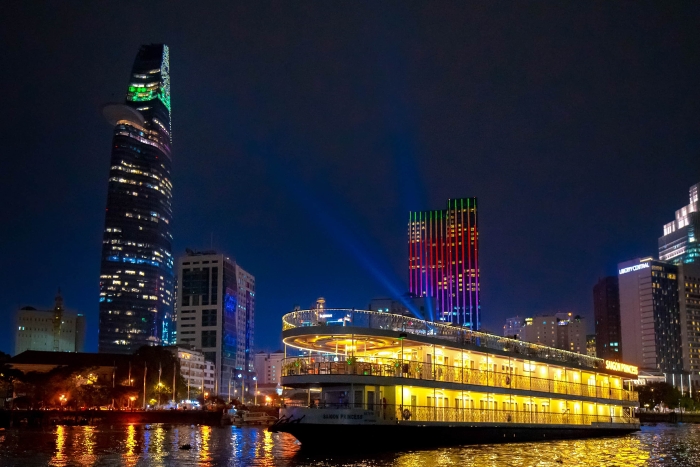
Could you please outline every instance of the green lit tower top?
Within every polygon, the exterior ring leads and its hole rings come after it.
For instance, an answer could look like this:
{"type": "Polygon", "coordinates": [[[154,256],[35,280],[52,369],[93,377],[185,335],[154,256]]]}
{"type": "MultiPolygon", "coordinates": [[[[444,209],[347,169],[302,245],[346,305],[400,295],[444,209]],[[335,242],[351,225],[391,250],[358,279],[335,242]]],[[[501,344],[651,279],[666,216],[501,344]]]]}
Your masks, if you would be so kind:
{"type": "Polygon", "coordinates": [[[100,273],[100,297],[99,352],[131,353],[143,345],[169,344],[174,332],[171,324],[173,296],[171,146],[171,122],[169,48],[162,44],[142,45],[134,62],[124,103],[105,105],[103,112],[110,124],[114,126],[100,273]]]}

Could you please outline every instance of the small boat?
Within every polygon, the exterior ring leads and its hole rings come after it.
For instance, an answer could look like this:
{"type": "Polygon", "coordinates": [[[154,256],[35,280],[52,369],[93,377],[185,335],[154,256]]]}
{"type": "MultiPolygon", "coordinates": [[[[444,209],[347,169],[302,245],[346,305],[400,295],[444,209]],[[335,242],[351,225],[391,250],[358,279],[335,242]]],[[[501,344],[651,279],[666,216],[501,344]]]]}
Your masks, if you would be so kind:
{"type": "Polygon", "coordinates": [[[261,425],[269,426],[277,422],[278,418],[263,412],[236,411],[231,418],[231,423],[236,426],[261,425]]]}

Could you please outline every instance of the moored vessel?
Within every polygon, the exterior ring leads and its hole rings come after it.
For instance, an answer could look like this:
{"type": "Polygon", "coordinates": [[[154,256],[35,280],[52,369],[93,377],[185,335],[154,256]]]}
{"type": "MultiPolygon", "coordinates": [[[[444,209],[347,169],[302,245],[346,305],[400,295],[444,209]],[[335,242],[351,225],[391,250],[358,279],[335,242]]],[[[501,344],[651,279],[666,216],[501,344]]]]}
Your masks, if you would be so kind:
{"type": "Polygon", "coordinates": [[[624,380],[636,378],[637,368],[629,365],[444,324],[386,313],[345,309],[297,310],[283,316],[283,338],[285,353],[281,382],[282,386],[307,394],[303,404],[281,408],[279,421],[270,429],[293,434],[305,446],[329,447],[329,440],[352,440],[352,446],[370,448],[407,447],[593,437],[622,435],[640,429],[633,410],[638,406],[636,392],[624,388],[624,380]]]}

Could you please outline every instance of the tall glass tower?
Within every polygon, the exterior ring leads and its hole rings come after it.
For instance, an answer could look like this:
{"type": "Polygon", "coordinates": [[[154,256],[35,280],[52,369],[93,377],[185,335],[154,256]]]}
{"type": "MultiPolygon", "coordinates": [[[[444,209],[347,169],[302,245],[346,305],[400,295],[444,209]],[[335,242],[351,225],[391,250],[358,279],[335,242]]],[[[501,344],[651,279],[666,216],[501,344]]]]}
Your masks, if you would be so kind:
{"type": "Polygon", "coordinates": [[[449,322],[475,330],[480,328],[480,303],[478,250],[477,199],[473,198],[449,199],[447,210],[417,211],[409,213],[408,231],[409,277],[409,290],[414,296],[435,298],[436,310],[427,310],[427,319],[449,322]]]}
{"type": "Polygon", "coordinates": [[[659,253],[659,259],[663,261],[667,261],[677,265],[691,263],[700,262],[700,216],[698,198],[698,193],[700,190],[700,182],[690,187],[689,193],[690,203],[675,212],[675,220],[664,225],[664,235],[658,239],[659,253]]]}
{"type": "Polygon", "coordinates": [[[99,352],[131,353],[144,345],[169,344],[172,332],[173,279],[172,234],[171,121],[169,59],[169,48],[162,44],[141,45],[134,63],[124,104],[111,104],[104,107],[103,112],[108,121],[114,126],[100,276],[100,293],[99,352]]]}

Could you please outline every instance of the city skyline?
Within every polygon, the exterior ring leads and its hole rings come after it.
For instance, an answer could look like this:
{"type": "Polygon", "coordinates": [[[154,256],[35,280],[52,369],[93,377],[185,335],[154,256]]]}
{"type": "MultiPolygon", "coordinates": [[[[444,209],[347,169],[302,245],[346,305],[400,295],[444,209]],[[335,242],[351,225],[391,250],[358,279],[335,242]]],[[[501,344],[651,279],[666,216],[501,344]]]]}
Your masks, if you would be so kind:
{"type": "MultiPolygon", "coordinates": [[[[8,37],[24,37],[24,31],[35,30],[35,36],[6,50],[8,69],[22,70],[23,78],[2,76],[10,112],[3,116],[3,141],[9,158],[3,192],[3,258],[16,267],[3,269],[0,311],[0,351],[12,352],[12,315],[19,306],[46,306],[59,285],[68,303],[85,313],[89,330],[97,329],[100,255],[112,131],[99,115],[102,104],[122,100],[134,54],[141,43],[168,43],[172,48],[176,144],[173,257],[179,257],[187,246],[227,251],[255,275],[260,295],[258,317],[257,348],[275,349],[279,340],[279,317],[296,303],[306,304],[323,295],[331,305],[364,307],[371,298],[407,292],[405,213],[440,206],[451,197],[478,196],[480,204],[481,303],[485,310],[483,328],[498,332],[505,318],[538,310],[571,310],[592,319],[591,287],[599,277],[615,274],[617,262],[657,252],[656,240],[672,212],[687,203],[687,188],[698,181],[697,109],[688,103],[698,102],[696,50],[697,36],[693,13],[660,19],[651,7],[608,6],[611,16],[625,21],[604,22],[593,6],[562,6],[534,13],[521,4],[507,14],[485,7],[469,16],[468,27],[454,21],[465,16],[458,6],[400,12],[388,5],[303,11],[282,7],[276,15],[254,8],[237,15],[194,11],[180,29],[171,26],[179,21],[150,21],[115,6],[96,11],[63,7],[39,14],[23,5],[12,5],[8,37]],[[548,29],[550,40],[535,44],[526,40],[528,32],[507,26],[523,15],[532,20],[528,28],[548,29]],[[673,179],[673,188],[651,191],[652,183],[673,179]],[[210,38],[197,33],[215,16],[210,38]],[[494,49],[484,54],[485,37],[494,49]],[[415,37],[407,21],[423,33],[415,37]],[[430,28],[436,21],[451,27],[430,28]]],[[[97,349],[96,333],[90,333],[86,350],[97,349]]]]}

